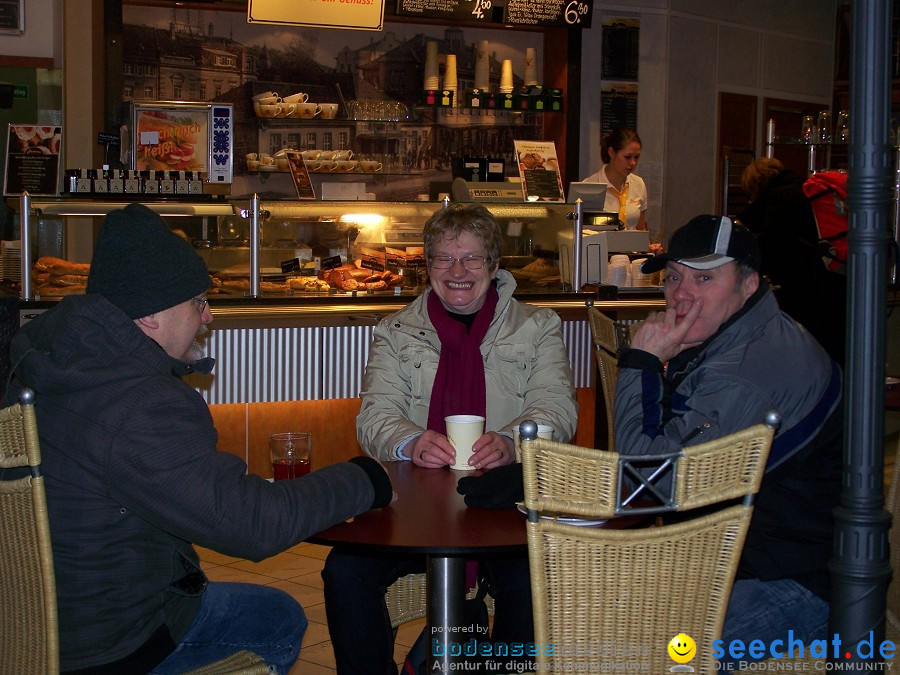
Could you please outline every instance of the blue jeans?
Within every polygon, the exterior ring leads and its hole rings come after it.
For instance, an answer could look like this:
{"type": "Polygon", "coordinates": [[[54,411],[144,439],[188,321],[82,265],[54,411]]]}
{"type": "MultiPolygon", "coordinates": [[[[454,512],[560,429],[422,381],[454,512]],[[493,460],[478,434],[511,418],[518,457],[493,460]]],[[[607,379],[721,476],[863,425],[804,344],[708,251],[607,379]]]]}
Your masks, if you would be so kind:
{"type": "Polygon", "coordinates": [[[191,627],[173,652],[151,671],[151,675],[167,675],[181,673],[219,660],[245,649],[255,652],[281,675],[286,675],[297,660],[307,623],[302,607],[288,594],[278,589],[254,584],[210,582],[203,594],[200,609],[191,627]]]}
{"type": "MultiPolygon", "coordinates": [[[[829,604],[793,579],[785,579],[765,582],[758,579],[742,579],[735,581],[725,618],[722,639],[725,656],[720,660],[720,664],[736,664],[741,661],[749,662],[771,658],[768,647],[773,640],[781,640],[786,654],[788,631],[792,631],[795,639],[808,646],[811,641],[828,638],[829,604]],[[767,647],[766,654],[760,659],[752,658],[746,651],[746,647],[753,640],[761,640],[767,647]],[[741,640],[744,644],[744,656],[731,658],[729,644],[734,640],[741,640]]],[[[726,665],[723,670],[730,669],[726,665]]]]}

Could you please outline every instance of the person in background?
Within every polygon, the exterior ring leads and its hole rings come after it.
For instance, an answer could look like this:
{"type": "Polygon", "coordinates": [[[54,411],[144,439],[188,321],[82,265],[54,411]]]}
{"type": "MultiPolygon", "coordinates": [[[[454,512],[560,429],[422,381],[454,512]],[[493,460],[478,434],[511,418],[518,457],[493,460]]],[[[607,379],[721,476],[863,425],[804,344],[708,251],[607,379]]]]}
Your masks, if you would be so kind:
{"type": "Polygon", "coordinates": [[[640,137],[634,130],[622,126],[611,131],[603,140],[601,146],[601,157],[604,163],[597,172],[587,177],[583,181],[604,183],[608,185],[605,200],[605,210],[612,213],[618,213],[620,221],[630,230],[646,230],[648,227],[645,214],[648,207],[648,199],[646,187],[642,178],[634,173],[641,154],[642,145],[640,137]]]}
{"type": "Polygon", "coordinates": [[[843,365],[845,358],[846,334],[846,275],[827,270],[818,246],[819,236],[814,214],[808,199],[802,190],[804,179],[773,158],[760,158],[748,165],[742,174],[741,185],[752,201],[737,219],[757,236],[762,256],[762,273],[772,281],[780,308],[808,329],[837,363],[843,365]]]}
{"type": "MultiPolygon", "coordinates": [[[[444,417],[455,413],[485,416],[485,433],[474,445],[471,466],[492,470],[477,478],[461,478],[459,486],[470,506],[496,506],[494,484],[507,483],[505,469],[517,469],[512,427],[528,419],[552,426],[555,440],[569,441],[577,424],[577,405],[559,317],[555,312],[522,304],[512,298],[516,285],[511,275],[499,269],[501,232],[492,214],[481,205],[455,204],[435,212],[424,227],[424,246],[431,288],[404,309],[385,319],[376,327],[362,387],[362,405],[357,421],[358,440],[365,452],[382,460],[410,461],[427,469],[443,470],[455,460],[455,450],[447,438],[444,417]]],[[[345,675],[397,673],[393,658],[393,638],[384,599],[385,589],[402,575],[425,570],[424,557],[366,556],[345,554],[331,551],[323,571],[327,618],[338,672],[345,675]]],[[[509,643],[534,641],[527,557],[523,555],[482,560],[496,602],[492,641],[509,643]]]]}
{"type": "Polygon", "coordinates": [[[391,482],[377,461],[362,457],[314,472],[303,478],[272,483],[248,473],[246,464],[234,455],[216,450],[217,435],[209,409],[200,394],[181,380],[183,374],[210,372],[214,361],[203,357],[195,338],[213,321],[205,295],[211,283],[204,262],[147,207],[135,203],[106,215],[98,236],[85,295],[70,296],[25,325],[12,340],[11,355],[15,378],[6,399],[11,404],[23,386],[33,390],[43,458],[58,600],[61,667],[64,672],[97,675],[127,673],[182,673],[248,648],[285,674],[296,660],[307,623],[301,606],[286,593],[263,585],[208,582],[191,542],[228,555],[257,561],[283,551],[324,528],[392,500],[391,482]]]}
{"type": "Polygon", "coordinates": [[[695,218],[674,233],[668,251],[642,264],[645,274],[664,269],[665,312],[653,314],[637,329],[629,348],[620,352],[615,411],[616,446],[625,454],[661,454],[724,436],[762,422],[770,409],[778,412],[783,419],[774,439],[724,623],[723,641],[759,639],[768,644],[787,635],[789,630],[804,643],[827,636],[829,583],[827,563],[832,551],[833,517],[840,493],[842,435],[841,374],[838,366],[808,332],[782,311],[760,275],[760,253],[754,235],[725,216],[702,215],[695,218]]]}

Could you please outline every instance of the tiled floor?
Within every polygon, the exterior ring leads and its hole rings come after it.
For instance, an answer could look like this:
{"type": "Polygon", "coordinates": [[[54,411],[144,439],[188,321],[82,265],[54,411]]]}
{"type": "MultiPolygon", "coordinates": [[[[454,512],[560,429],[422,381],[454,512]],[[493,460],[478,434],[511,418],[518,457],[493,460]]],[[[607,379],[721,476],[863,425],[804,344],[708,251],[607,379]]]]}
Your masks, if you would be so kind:
{"type": "MultiPolygon", "coordinates": [[[[302,605],[309,621],[309,625],[303,641],[299,659],[291,671],[291,675],[322,675],[335,672],[334,658],[326,622],[324,602],[320,572],[329,548],[313,544],[301,543],[283,553],[258,563],[226,556],[207,549],[197,548],[208,576],[212,581],[239,581],[273,586],[289,593],[302,605]]],[[[424,619],[400,626],[395,643],[395,660],[402,664],[409,649],[423,628],[424,619]]]]}

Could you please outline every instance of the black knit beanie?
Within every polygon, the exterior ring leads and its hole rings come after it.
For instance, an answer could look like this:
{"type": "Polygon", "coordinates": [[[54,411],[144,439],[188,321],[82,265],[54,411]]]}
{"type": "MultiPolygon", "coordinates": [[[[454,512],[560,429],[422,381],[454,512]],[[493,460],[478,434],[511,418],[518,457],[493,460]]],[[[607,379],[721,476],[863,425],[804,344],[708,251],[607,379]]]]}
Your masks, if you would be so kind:
{"type": "Polygon", "coordinates": [[[100,294],[134,320],[167,309],[206,292],[210,286],[210,279],[204,262],[186,241],[171,231],[161,217],[142,204],[135,203],[109,213],[103,220],[94,252],[86,292],[100,294]]]}

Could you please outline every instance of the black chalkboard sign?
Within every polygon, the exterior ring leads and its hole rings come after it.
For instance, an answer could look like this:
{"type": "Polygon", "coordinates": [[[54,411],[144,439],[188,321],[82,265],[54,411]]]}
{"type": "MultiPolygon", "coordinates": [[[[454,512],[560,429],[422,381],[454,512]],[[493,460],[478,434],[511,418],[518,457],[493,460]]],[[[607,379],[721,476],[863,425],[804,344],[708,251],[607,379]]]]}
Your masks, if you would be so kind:
{"type": "MultiPolygon", "coordinates": [[[[397,0],[396,15],[433,18],[481,23],[494,23],[494,2],[490,0],[397,0]]],[[[496,22],[500,21],[499,16],[496,22]]]]}
{"type": "Polygon", "coordinates": [[[511,25],[546,26],[555,26],[575,28],[587,28],[591,27],[592,0],[506,0],[504,8],[503,23],[511,25]]]}
{"type": "Polygon", "coordinates": [[[502,3],[495,0],[397,0],[396,14],[402,16],[424,17],[438,19],[502,25],[514,25],[539,27],[548,26],[586,28],[590,27],[593,0],[506,0],[502,3]]]}
{"type": "Polygon", "coordinates": [[[24,0],[0,0],[0,33],[11,33],[20,34],[24,32],[24,0]]]}

